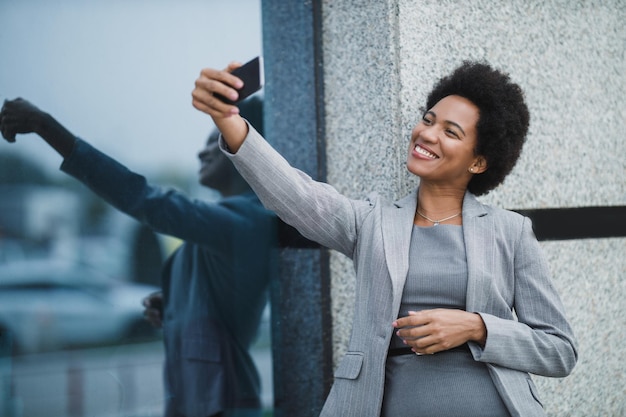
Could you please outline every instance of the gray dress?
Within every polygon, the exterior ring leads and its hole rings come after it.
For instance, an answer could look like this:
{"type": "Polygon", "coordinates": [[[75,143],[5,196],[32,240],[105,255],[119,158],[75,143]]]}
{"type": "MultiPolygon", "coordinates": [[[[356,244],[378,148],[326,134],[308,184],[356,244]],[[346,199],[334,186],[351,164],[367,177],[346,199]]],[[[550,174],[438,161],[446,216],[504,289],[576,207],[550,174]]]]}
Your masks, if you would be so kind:
{"type": "MultiPolygon", "coordinates": [[[[493,383],[485,364],[475,361],[468,349],[460,348],[431,355],[402,354],[388,357],[386,364],[386,377],[382,413],[382,417],[453,417],[457,416],[470,417],[510,416],[493,383]]],[[[399,317],[405,316],[411,311],[439,308],[465,309],[467,285],[467,266],[462,227],[453,225],[441,225],[434,227],[414,227],[411,239],[409,270],[402,297],[399,317]]],[[[400,338],[393,335],[390,346],[390,352],[399,352],[395,349],[406,347],[400,338]]]]}

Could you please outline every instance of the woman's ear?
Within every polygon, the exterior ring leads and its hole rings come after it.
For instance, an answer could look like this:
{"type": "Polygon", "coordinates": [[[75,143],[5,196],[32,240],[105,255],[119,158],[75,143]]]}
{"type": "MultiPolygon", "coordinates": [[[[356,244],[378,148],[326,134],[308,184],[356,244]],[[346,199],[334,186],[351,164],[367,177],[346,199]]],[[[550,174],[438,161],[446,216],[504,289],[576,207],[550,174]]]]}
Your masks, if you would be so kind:
{"type": "Polygon", "coordinates": [[[472,165],[469,167],[469,171],[473,174],[479,174],[484,172],[487,170],[488,166],[486,159],[482,156],[477,156],[474,161],[472,165]]]}

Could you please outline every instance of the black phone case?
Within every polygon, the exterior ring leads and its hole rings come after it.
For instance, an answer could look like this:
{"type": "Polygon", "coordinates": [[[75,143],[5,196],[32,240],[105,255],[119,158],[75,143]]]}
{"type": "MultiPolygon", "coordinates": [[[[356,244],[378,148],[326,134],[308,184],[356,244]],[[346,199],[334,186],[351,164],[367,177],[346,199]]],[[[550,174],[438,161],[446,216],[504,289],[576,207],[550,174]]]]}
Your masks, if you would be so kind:
{"type": "Polygon", "coordinates": [[[216,97],[228,104],[236,104],[258,91],[262,88],[264,81],[262,59],[261,57],[256,57],[242,66],[233,71],[232,74],[243,80],[244,86],[240,89],[238,89],[239,96],[237,100],[233,101],[219,94],[215,94],[216,97]]]}

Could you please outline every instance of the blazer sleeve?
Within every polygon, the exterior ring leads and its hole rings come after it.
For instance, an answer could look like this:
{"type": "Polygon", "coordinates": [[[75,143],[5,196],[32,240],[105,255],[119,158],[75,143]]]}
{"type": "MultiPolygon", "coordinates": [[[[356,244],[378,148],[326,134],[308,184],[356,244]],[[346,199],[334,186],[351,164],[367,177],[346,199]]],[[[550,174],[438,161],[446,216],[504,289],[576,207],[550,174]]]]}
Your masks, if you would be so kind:
{"type": "Polygon", "coordinates": [[[371,211],[371,204],[367,201],[352,200],[342,195],[335,189],[326,183],[314,181],[309,175],[293,167],[275,150],[267,143],[253,127],[249,124],[249,134],[235,155],[229,152],[223,138],[220,138],[220,146],[255,192],[265,207],[273,211],[286,223],[294,227],[305,237],[344,254],[352,259],[358,232],[359,217],[371,211]]]}
{"type": "Polygon", "coordinates": [[[533,233],[530,220],[524,216],[519,238],[514,248],[514,309],[518,320],[508,319],[485,313],[480,313],[485,323],[488,335],[484,349],[478,352],[476,359],[510,368],[548,377],[563,377],[569,375],[576,364],[578,356],[576,342],[572,329],[565,315],[564,307],[551,279],[548,265],[541,248],[533,233]]]}
{"type": "Polygon", "coordinates": [[[81,182],[97,195],[116,208],[156,231],[198,244],[218,252],[231,247],[232,230],[255,228],[254,219],[260,217],[251,215],[247,210],[265,211],[258,203],[254,204],[229,204],[227,199],[214,203],[193,199],[174,189],[164,188],[149,184],[144,176],[133,172],[112,158],[94,148],[86,142],[78,139],[72,152],[62,163],[61,169],[81,182]]]}

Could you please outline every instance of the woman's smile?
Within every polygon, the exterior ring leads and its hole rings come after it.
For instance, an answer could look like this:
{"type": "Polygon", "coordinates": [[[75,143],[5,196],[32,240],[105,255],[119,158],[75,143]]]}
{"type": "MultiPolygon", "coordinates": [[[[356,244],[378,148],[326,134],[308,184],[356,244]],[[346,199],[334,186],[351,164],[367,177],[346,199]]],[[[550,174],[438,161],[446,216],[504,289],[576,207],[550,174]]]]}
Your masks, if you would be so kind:
{"type": "Polygon", "coordinates": [[[418,143],[416,143],[414,149],[413,156],[417,158],[431,160],[440,158],[439,157],[439,156],[424,146],[418,143]]]}

